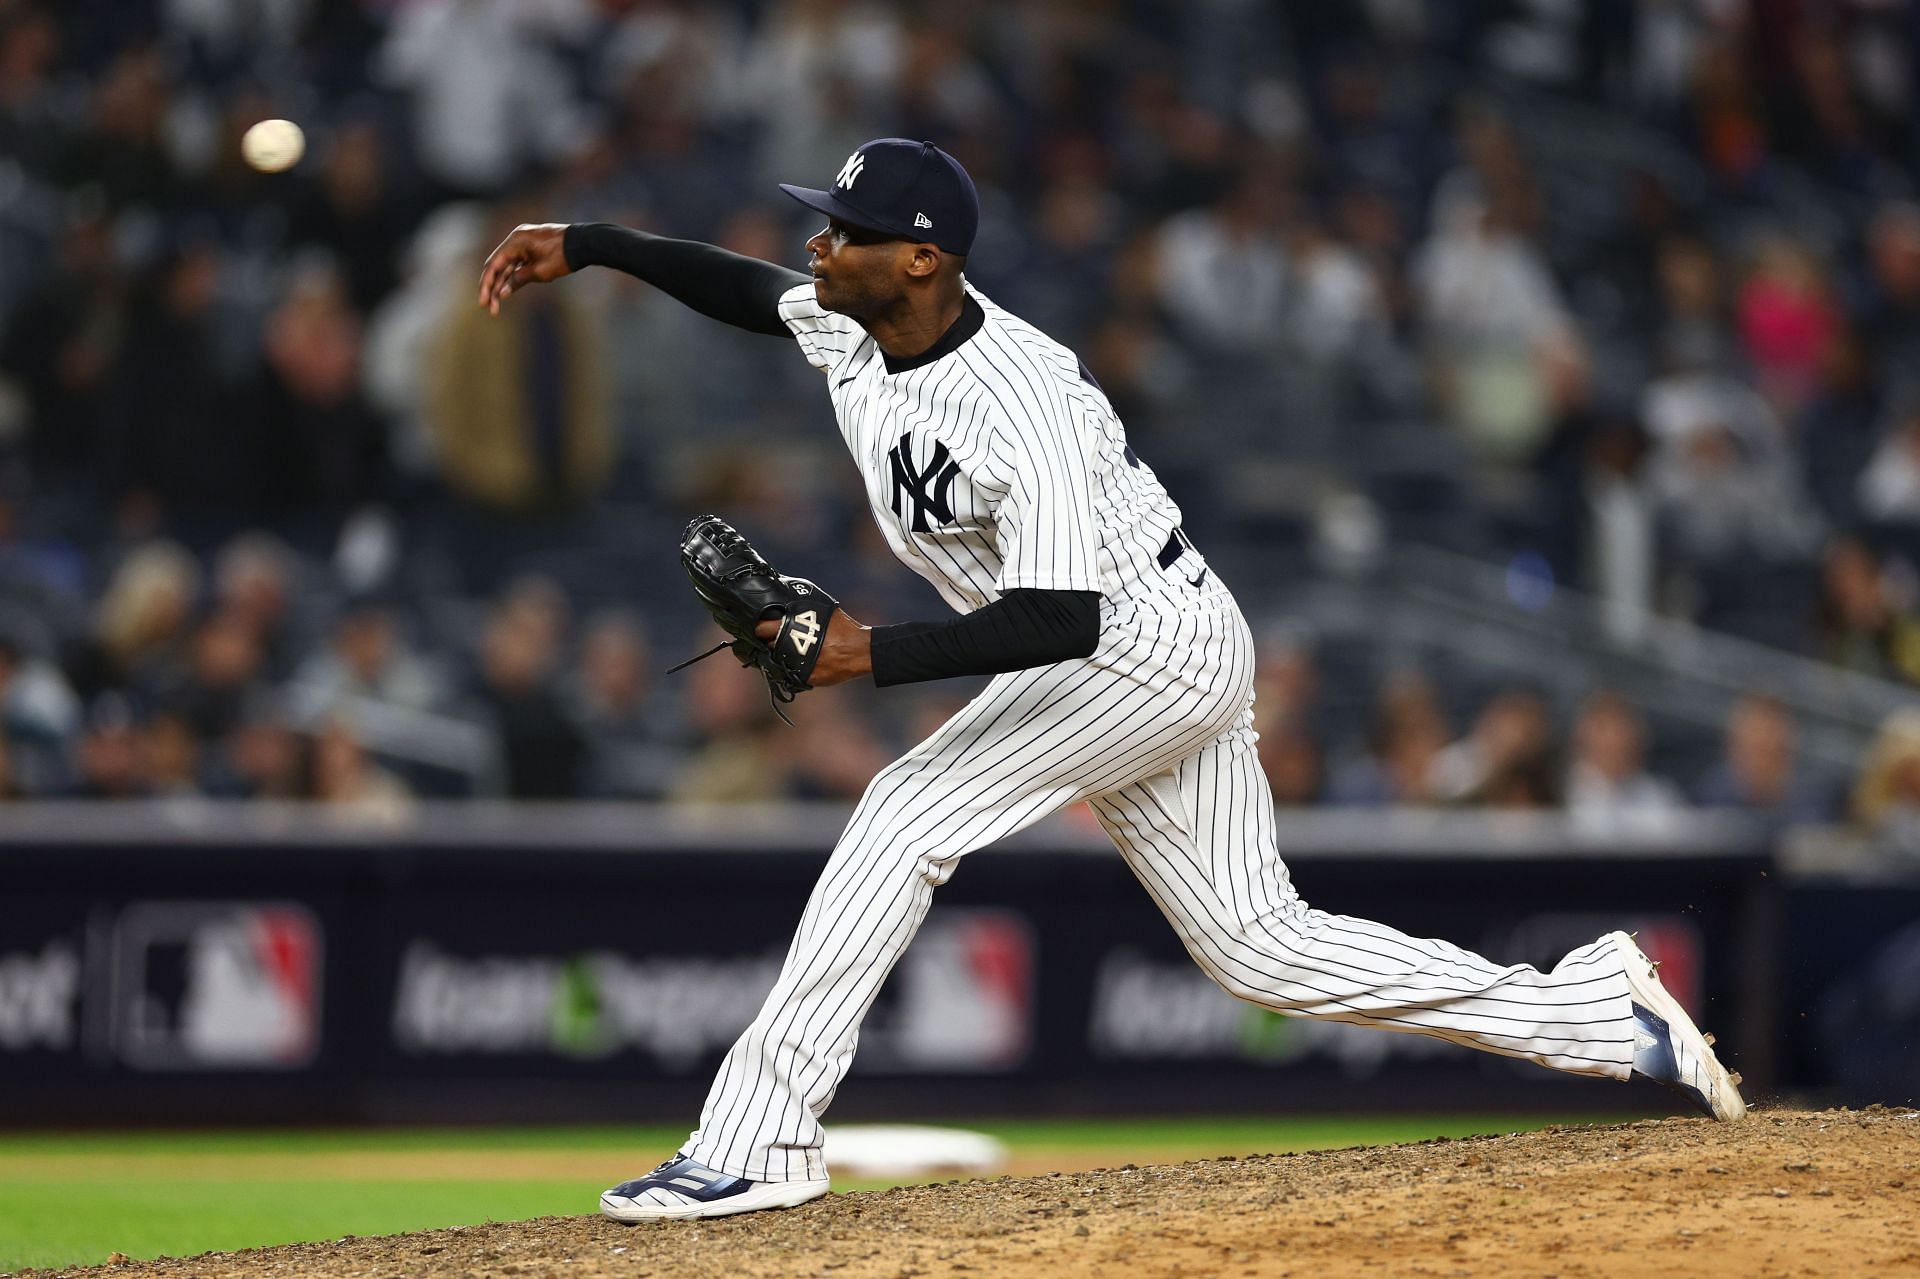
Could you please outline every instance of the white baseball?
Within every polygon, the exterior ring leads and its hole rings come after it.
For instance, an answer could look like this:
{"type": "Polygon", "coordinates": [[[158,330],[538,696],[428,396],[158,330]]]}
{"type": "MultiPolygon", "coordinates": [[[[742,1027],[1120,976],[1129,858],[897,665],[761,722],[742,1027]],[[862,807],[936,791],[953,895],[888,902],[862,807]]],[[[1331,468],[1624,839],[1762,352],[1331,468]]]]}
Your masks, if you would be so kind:
{"type": "Polygon", "coordinates": [[[252,168],[265,173],[281,173],[297,164],[304,152],[305,142],[304,133],[298,125],[287,119],[266,119],[253,124],[242,137],[241,146],[243,157],[252,168]]]}

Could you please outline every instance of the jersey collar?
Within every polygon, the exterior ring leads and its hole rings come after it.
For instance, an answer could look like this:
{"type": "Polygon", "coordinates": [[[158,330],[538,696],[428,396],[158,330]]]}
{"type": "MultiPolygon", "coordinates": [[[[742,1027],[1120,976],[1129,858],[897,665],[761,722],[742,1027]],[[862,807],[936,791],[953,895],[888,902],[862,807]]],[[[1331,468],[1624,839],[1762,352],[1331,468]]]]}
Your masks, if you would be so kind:
{"type": "Polygon", "coordinates": [[[957,349],[981,329],[985,319],[983,309],[970,293],[964,296],[961,314],[934,344],[918,354],[910,357],[896,358],[881,352],[888,374],[898,374],[932,363],[957,349]]]}

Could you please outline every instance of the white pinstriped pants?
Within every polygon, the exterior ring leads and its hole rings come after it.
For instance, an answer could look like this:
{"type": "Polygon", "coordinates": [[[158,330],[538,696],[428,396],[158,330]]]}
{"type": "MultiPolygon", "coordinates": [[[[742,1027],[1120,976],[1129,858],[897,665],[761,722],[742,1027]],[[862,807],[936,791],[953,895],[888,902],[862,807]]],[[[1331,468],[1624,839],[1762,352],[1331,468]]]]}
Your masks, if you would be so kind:
{"type": "Polygon", "coordinates": [[[1252,720],[1253,639],[1230,595],[1218,590],[1184,612],[1137,613],[1106,625],[1093,657],[999,676],[955,717],[872,780],[812,894],[780,975],[760,1013],[728,1053],[684,1153],[724,1173],[764,1181],[825,1178],[820,1117],[852,1062],[861,1020],[959,858],[1075,801],[1086,800],[1203,970],[1230,993],[1275,1011],[1424,1034],[1574,1072],[1625,1079],[1632,1056],[1630,999],[1622,962],[1611,946],[1597,943],[1573,952],[1551,971],[1497,965],[1443,941],[1411,938],[1383,925],[1309,909],[1295,893],[1277,847],[1270,791],[1257,761],[1252,720]]]}

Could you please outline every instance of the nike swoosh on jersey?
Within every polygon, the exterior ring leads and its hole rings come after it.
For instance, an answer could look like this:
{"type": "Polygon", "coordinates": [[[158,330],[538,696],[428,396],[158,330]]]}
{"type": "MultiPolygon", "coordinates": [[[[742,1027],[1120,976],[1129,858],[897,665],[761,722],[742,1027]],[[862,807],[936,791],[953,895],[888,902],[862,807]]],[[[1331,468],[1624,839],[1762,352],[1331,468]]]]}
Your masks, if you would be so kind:
{"type": "Polygon", "coordinates": [[[1189,579],[1189,585],[1198,588],[1203,582],[1209,570],[1203,569],[1201,573],[1193,579],[1189,579]]]}
{"type": "Polygon", "coordinates": [[[839,380],[836,384],[835,390],[845,385],[849,382],[854,380],[859,375],[850,375],[839,380]]]}

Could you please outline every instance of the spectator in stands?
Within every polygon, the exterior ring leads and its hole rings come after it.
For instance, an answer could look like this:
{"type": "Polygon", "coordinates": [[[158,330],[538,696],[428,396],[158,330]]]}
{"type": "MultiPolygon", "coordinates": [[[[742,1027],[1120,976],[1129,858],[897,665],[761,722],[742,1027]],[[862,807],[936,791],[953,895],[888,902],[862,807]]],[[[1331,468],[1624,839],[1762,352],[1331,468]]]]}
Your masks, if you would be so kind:
{"type": "Polygon", "coordinates": [[[1247,357],[1274,350],[1282,337],[1289,282],[1283,233],[1297,197],[1271,168],[1249,164],[1232,188],[1213,204],[1174,215],[1161,225],[1154,243],[1158,299],[1180,333],[1201,353],[1247,357]]]}
{"type": "MultiPolygon", "coordinates": [[[[1795,426],[1795,447],[1812,496],[1832,527],[1849,527],[1861,513],[1861,490],[1869,483],[1862,474],[1874,459],[1877,436],[1887,424],[1887,390],[1872,363],[1870,350],[1857,331],[1849,328],[1838,332],[1824,355],[1819,386],[1795,426]]],[[[1876,493],[1875,501],[1884,501],[1902,488],[1896,483],[1891,494],[1876,493]]],[[[1894,395],[1895,410],[1911,392],[1894,395]]],[[[1920,407],[1920,395],[1910,401],[1920,407]]]]}
{"type": "Polygon", "coordinates": [[[403,781],[370,761],[350,721],[341,715],[327,718],[312,739],[310,769],[310,798],[328,807],[328,819],[350,825],[389,827],[402,825],[412,813],[412,796],[403,781]]]}
{"type": "Polygon", "coordinates": [[[4,737],[0,737],[0,802],[12,802],[28,797],[15,777],[12,762],[12,749],[4,737]]]}
{"type": "Polygon", "coordinates": [[[1372,806],[1437,803],[1442,798],[1435,789],[1436,764],[1448,741],[1447,725],[1430,684],[1420,675],[1401,674],[1388,679],[1378,696],[1367,755],[1336,773],[1329,797],[1335,805],[1372,806]]]}
{"type": "Polygon", "coordinates": [[[1263,772],[1267,778],[1275,805],[1281,808],[1305,808],[1317,806],[1325,798],[1326,780],[1324,757],[1318,742],[1298,716],[1265,708],[1256,700],[1256,729],[1259,734],[1258,750],[1263,772]]]}
{"type": "Polygon", "coordinates": [[[1447,153],[1446,140],[1434,127],[1431,116],[1419,94],[1389,83],[1389,72],[1379,59],[1352,49],[1333,59],[1325,72],[1320,98],[1323,153],[1344,186],[1365,187],[1384,196],[1390,209],[1401,219],[1415,219],[1438,173],[1435,162],[1447,153]]]}
{"type": "Polygon", "coordinates": [[[1274,714],[1310,724],[1320,707],[1320,675],[1311,643],[1306,637],[1286,628],[1277,629],[1261,638],[1256,665],[1255,682],[1256,706],[1274,714]]]}
{"type": "Polygon", "coordinates": [[[283,680],[291,674],[303,637],[294,634],[293,601],[298,589],[293,554],[279,538],[262,531],[252,531],[235,538],[219,551],[214,566],[215,608],[240,622],[250,633],[261,654],[264,672],[272,679],[283,680]]]}
{"type": "Polygon", "coordinates": [[[265,440],[260,452],[264,469],[253,479],[281,521],[307,516],[319,547],[330,547],[340,520],[357,508],[387,494],[386,423],[370,408],[360,391],[361,326],[338,276],[329,268],[311,268],[297,275],[265,324],[263,373],[252,403],[257,425],[265,440]]]}
{"type": "Polygon", "coordinates": [[[1838,34],[1826,23],[1808,22],[1793,42],[1800,100],[1805,109],[1781,114],[1783,126],[1802,125],[1795,156],[1824,181],[1854,194],[1874,195],[1901,184],[1883,156],[1879,142],[1854,88],[1858,77],[1838,34]]]}
{"type": "Polygon", "coordinates": [[[671,785],[669,796],[676,803],[725,803],[762,802],[786,798],[789,792],[781,749],[769,731],[783,727],[773,718],[762,684],[722,656],[697,663],[684,673],[689,723],[699,745],[687,754],[671,785]]]}
{"type": "Polygon", "coordinates": [[[1546,206],[1529,160],[1511,124],[1499,114],[1476,103],[1467,103],[1458,111],[1454,138],[1461,161],[1441,178],[1432,195],[1431,219],[1436,227],[1492,224],[1500,233],[1537,246],[1546,225],[1546,206]]]}
{"type": "Polygon", "coordinates": [[[1816,615],[1817,636],[1822,654],[1837,666],[1884,678],[1920,684],[1920,620],[1897,601],[1878,556],[1864,543],[1850,536],[1832,540],[1822,562],[1822,595],[1816,615]]]}
{"type": "Polygon", "coordinates": [[[530,572],[514,577],[500,594],[498,609],[528,627],[537,634],[538,641],[548,653],[557,655],[566,645],[571,624],[572,607],[568,592],[554,578],[542,573],[530,572]]]}
{"type": "Polygon", "coordinates": [[[862,138],[875,132],[866,126],[897,88],[906,46],[905,15],[887,5],[791,2],[774,5],[748,37],[743,53],[742,88],[746,109],[758,125],[758,170],[767,177],[789,171],[830,172],[862,138]]]}
{"type": "Polygon", "coordinates": [[[774,744],[786,758],[786,775],[790,799],[850,802],[857,800],[875,775],[886,765],[893,754],[852,699],[825,699],[809,703],[794,712],[796,731],[776,736],[774,744]]]}
{"type": "Polygon", "coordinates": [[[113,225],[100,210],[79,199],[59,240],[56,268],[0,329],[0,368],[18,379],[28,403],[25,456],[43,498],[85,509],[98,495],[99,469],[109,461],[100,455],[101,418],[116,361],[124,301],[124,284],[113,239],[113,225]]]}
{"type": "Polygon", "coordinates": [[[1806,245],[1782,234],[1762,240],[1737,300],[1737,320],[1745,355],[1757,374],[1759,387],[1781,419],[1792,420],[1816,390],[1823,359],[1839,331],[1841,320],[1823,265],[1806,245]]]}
{"type": "MultiPolygon", "coordinates": [[[[508,513],[535,514],[570,509],[602,487],[612,464],[614,449],[601,324],[577,295],[564,289],[527,293],[524,306],[492,316],[473,306],[460,306],[442,315],[438,334],[428,354],[426,412],[442,477],[453,492],[481,507],[508,513]]],[[[502,233],[520,219],[509,213],[494,230],[502,233]]]]}
{"type": "Polygon", "coordinates": [[[449,204],[429,212],[399,250],[402,284],[369,313],[362,358],[364,389],[370,403],[391,423],[390,456],[396,470],[413,480],[431,477],[437,470],[436,450],[430,426],[430,364],[443,332],[466,299],[459,294],[473,256],[485,252],[483,240],[491,225],[478,205],[449,204]]]}
{"type": "Polygon", "coordinates": [[[1656,257],[1657,296],[1652,321],[1653,351],[1667,364],[1690,361],[1703,366],[1718,366],[1731,356],[1730,343],[1731,321],[1726,303],[1720,258],[1707,242],[1693,235],[1672,234],[1659,241],[1656,257]]]}
{"type": "MultiPolygon", "coordinates": [[[[756,87],[742,82],[743,32],[735,14],[704,6],[636,6],[625,9],[603,34],[596,73],[602,91],[618,92],[639,76],[648,76],[649,106],[697,119],[704,113],[730,106],[756,87]]],[[[608,6],[599,6],[611,21],[616,11],[608,6]]]]}
{"type": "Polygon", "coordinates": [[[1069,172],[1047,185],[1038,197],[1031,237],[1015,260],[995,264],[991,290],[996,299],[1005,296],[1004,306],[1045,332],[1060,335],[1058,339],[1078,349],[1101,308],[1089,304],[1103,296],[1124,215],[1112,192],[1091,175],[1069,172]]]}
{"type": "MultiPolygon", "coordinates": [[[[906,32],[899,69],[893,88],[896,110],[905,124],[903,135],[919,138],[978,138],[993,135],[1004,107],[989,71],[982,65],[968,37],[972,34],[956,23],[916,22],[906,32]]],[[[989,180],[996,176],[989,168],[989,180]]]]}
{"type": "Polygon", "coordinates": [[[1361,185],[1339,191],[1334,200],[1332,227],[1337,240],[1361,258],[1373,277],[1387,327],[1396,340],[1406,332],[1412,321],[1415,306],[1410,284],[1402,268],[1407,253],[1409,226],[1418,223],[1403,213],[1381,190],[1361,185]]]}
{"type": "Polygon", "coordinates": [[[1557,807],[1560,792],[1551,714],[1542,696],[1528,689],[1509,688],[1494,695],[1481,710],[1467,736],[1447,747],[1436,759],[1432,770],[1434,793],[1447,802],[1498,807],[1557,807]]]}
{"type": "Polygon", "coordinates": [[[1746,384],[1711,367],[1707,351],[1675,352],[1676,368],[1646,389],[1641,416],[1652,444],[1647,473],[1673,548],[1684,564],[1720,566],[1751,558],[1776,561],[1808,555],[1817,543],[1820,523],[1807,500],[1784,435],[1768,404],[1746,384]]]}
{"type": "Polygon", "coordinates": [[[181,194],[181,183],[164,133],[170,117],[171,92],[161,51],[155,46],[136,44],[119,52],[92,84],[85,125],[77,131],[57,130],[50,169],[63,186],[97,184],[115,212],[133,208],[149,213],[173,208],[181,194]]]}
{"type": "Polygon", "coordinates": [[[259,697],[219,743],[219,755],[209,769],[208,793],[223,798],[291,801],[310,797],[310,766],[306,741],[287,724],[280,707],[269,697],[259,697]]]}
{"type": "Polygon", "coordinates": [[[1658,509],[1646,475],[1647,439],[1639,424],[1628,415],[1611,415],[1601,418],[1583,443],[1578,510],[1581,522],[1576,534],[1582,563],[1578,579],[1600,601],[1606,633],[1617,641],[1630,642],[1642,634],[1656,610],[1658,580],[1658,509]]]}
{"type": "Polygon", "coordinates": [[[679,745],[670,729],[669,714],[650,697],[650,648],[638,617],[621,611],[600,616],[588,622],[580,644],[576,667],[566,685],[567,702],[584,739],[587,753],[580,793],[589,798],[657,799],[664,794],[680,757],[679,745]]]}
{"type": "Polygon", "coordinates": [[[1436,194],[1433,232],[1419,250],[1411,270],[1431,371],[1443,410],[1479,456],[1506,463],[1528,460],[1544,441],[1559,409],[1558,390],[1566,361],[1580,359],[1578,340],[1558,287],[1538,246],[1528,236],[1528,220],[1534,216],[1528,188],[1508,171],[1516,161],[1502,161],[1495,187],[1473,173],[1436,194]]]}
{"type": "MultiPolygon", "coordinates": [[[[1127,426],[1128,438],[1140,442],[1141,449],[1152,451],[1152,442],[1179,428],[1180,414],[1193,371],[1192,362],[1146,309],[1128,308],[1114,311],[1099,322],[1089,335],[1083,353],[1089,369],[1127,426]]],[[[1180,457],[1165,457],[1173,449],[1160,449],[1157,468],[1166,477],[1179,469],[1180,457]]]]}
{"type": "Polygon", "coordinates": [[[326,648],[311,655],[297,670],[291,684],[292,714],[298,722],[309,722],[353,699],[362,698],[416,711],[446,710],[448,691],[446,677],[431,658],[413,653],[402,641],[399,621],[391,603],[381,595],[369,595],[350,600],[336,620],[326,648]]]}
{"type": "Polygon", "coordinates": [[[553,680],[557,651],[555,633],[538,612],[509,597],[492,610],[481,640],[477,702],[498,733],[504,759],[508,796],[518,799],[561,799],[577,794],[587,747],[555,691],[553,680]]]}
{"type": "Polygon", "coordinates": [[[134,720],[126,698],[116,693],[107,693],[93,700],[75,752],[75,776],[71,792],[75,799],[130,799],[141,795],[140,755],[134,720]]]}
{"type": "Polygon", "coordinates": [[[35,652],[62,656],[86,634],[92,564],[83,538],[48,529],[50,521],[38,507],[39,494],[9,491],[26,485],[29,477],[0,463],[0,615],[18,627],[16,636],[35,652]]]}
{"type": "Polygon", "coordinates": [[[1863,294],[1857,305],[1862,337],[1870,351],[1872,363],[1881,370],[1902,370],[1904,379],[1911,380],[1920,368],[1920,205],[1902,201],[1885,203],[1875,212],[1867,231],[1867,277],[1863,294]]]}
{"type": "Polygon", "coordinates": [[[231,612],[215,612],[200,622],[194,632],[184,670],[160,692],[162,703],[173,713],[185,719],[204,742],[222,738],[240,722],[248,702],[262,694],[262,655],[254,632],[246,620],[231,612]]]}
{"type": "Polygon", "coordinates": [[[1693,66],[1689,112],[1685,125],[1692,148],[1704,163],[1710,177],[1733,195],[1759,190],[1772,153],[1763,95],[1731,32],[1714,31],[1699,42],[1693,66]]]}
{"type": "Polygon", "coordinates": [[[327,139],[320,175],[293,210],[289,238],[295,245],[315,245],[329,250],[345,282],[349,301],[359,314],[366,315],[399,285],[397,259],[415,218],[396,191],[380,129],[371,118],[347,121],[327,139]]]}
{"type": "Polygon", "coordinates": [[[49,151],[58,146],[64,132],[53,85],[60,58],[62,37],[54,16],[37,6],[15,5],[0,13],[0,153],[19,158],[28,171],[40,176],[50,168],[49,151]]]}
{"type": "Polygon", "coordinates": [[[1910,397],[1891,418],[1872,456],[1858,476],[1857,507],[1864,516],[1882,523],[1920,524],[1920,394],[1910,393],[1910,397]]]}
{"type": "Polygon", "coordinates": [[[1390,340],[1387,303],[1375,273],[1363,256],[1335,237],[1318,217],[1303,214],[1289,222],[1286,242],[1290,288],[1287,324],[1289,347],[1316,362],[1327,365],[1351,363],[1377,357],[1381,347],[1390,340]]]}
{"type": "Polygon", "coordinates": [[[565,6],[520,6],[504,0],[422,0],[399,8],[376,61],[376,73],[382,84],[409,94],[415,156],[441,199],[496,196],[520,177],[528,164],[561,159],[585,132],[563,68],[541,25],[561,13],[565,6]]]}
{"type": "Polygon", "coordinates": [[[69,786],[72,765],[71,754],[80,726],[80,703],[64,680],[50,664],[33,656],[19,638],[0,630],[0,743],[8,751],[7,782],[22,795],[55,795],[69,786]]]}
{"type": "Polygon", "coordinates": [[[1638,709],[1619,693],[1602,688],[1587,697],[1578,710],[1572,733],[1572,756],[1566,784],[1567,808],[1572,821],[1598,829],[1657,831],[1685,806],[1682,795],[1674,785],[1645,771],[1645,727],[1638,709]]]}
{"type": "Polygon", "coordinates": [[[1779,698],[1763,693],[1747,693],[1734,704],[1726,723],[1724,759],[1701,784],[1696,798],[1702,806],[1748,812],[1782,824],[1812,824],[1831,820],[1831,804],[1799,769],[1796,757],[1796,728],[1791,712],[1779,698]]]}
{"type": "Polygon", "coordinates": [[[1628,19],[1633,41],[1630,70],[1625,87],[1633,104],[1643,115],[1660,121],[1674,118],[1686,100],[1697,50],[1710,17],[1696,6],[1661,0],[1643,0],[1631,6],[1628,19]]]}
{"type": "Polygon", "coordinates": [[[154,691],[167,684],[184,659],[191,616],[200,588],[200,572],[192,557],[175,543],[160,541],[145,543],[131,551],[115,570],[95,611],[90,647],[81,658],[74,682],[86,698],[106,688],[154,691]]]}
{"type": "Polygon", "coordinates": [[[157,798],[195,797],[202,794],[203,742],[191,723],[184,715],[171,711],[161,711],[148,719],[136,733],[140,783],[145,795],[157,798]]]}
{"type": "Polygon", "coordinates": [[[1894,711],[1884,720],[1867,753],[1852,795],[1851,810],[1854,820],[1869,831],[1910,850],[1920,846],[1920,713],[1909,707],[1894,711]]]}
{"type": "Polygon", "coordinates": [[[172,246],[134,289],[105,404],[100,455],[103,485],[111,498],[154,503],[162,519],[184,536],[225,535],[263,512],[261,481],[264,435],[253,419],[237,411],[234,389],[217,354],[219,289],[225,267],[215,245],[195,237],[172,246]]]}

